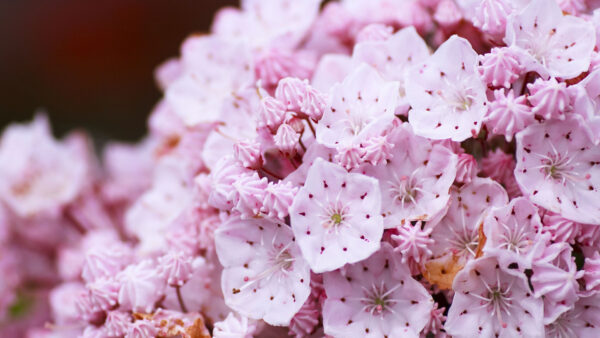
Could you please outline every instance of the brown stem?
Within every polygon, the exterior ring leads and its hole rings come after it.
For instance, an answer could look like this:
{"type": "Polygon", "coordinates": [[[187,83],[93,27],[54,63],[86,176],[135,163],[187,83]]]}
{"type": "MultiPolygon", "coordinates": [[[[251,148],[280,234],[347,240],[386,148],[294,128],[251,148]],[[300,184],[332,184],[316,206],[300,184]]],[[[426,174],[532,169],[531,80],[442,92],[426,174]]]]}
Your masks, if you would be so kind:
{"type": "Polygon", "coordinates": [[[299,143],[304,152],[306,152],[307,148],[306,147],[302,141],[302,134],[299,139],[299,143]]]}
{"type": "Polygon", "coordinates": [[[183,313],[187,313],[188,312],[183,300],[181,293],[180,286],[175,286],[175,288],[179,304],[181,309],[183,313]]]}
{"type": "Polygon", "coordinates": [[[313,125],[312,124],[310,120],[310,118],[306,118],[306,120],[310,129],[313,134],[313,135],[316,139],[316,132],[313,125]]]}

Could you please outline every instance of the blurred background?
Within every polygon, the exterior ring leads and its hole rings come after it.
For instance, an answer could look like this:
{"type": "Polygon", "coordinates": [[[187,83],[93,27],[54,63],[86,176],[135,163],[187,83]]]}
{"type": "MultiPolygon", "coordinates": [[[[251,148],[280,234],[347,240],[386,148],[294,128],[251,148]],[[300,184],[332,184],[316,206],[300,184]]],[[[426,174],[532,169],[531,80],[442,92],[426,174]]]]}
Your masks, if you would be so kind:
{"type": "Polygon", "coordinates": [[[109,139],[136,140],[146,132],[146,118],[161,95],[154,81],[153,74],[155,67],[168,58],[179,55],[179,47],[184,38],[191,33],[208,31],[214,14],[219,7],[238,4],[237,0],[114,0],[92,1],[70,0],[0,0],[0,130],[12,121],[30,120],[36,110],[41,109],[47,111],[57,136],[76,128],[85,128],[100,142],[109,139]]]}

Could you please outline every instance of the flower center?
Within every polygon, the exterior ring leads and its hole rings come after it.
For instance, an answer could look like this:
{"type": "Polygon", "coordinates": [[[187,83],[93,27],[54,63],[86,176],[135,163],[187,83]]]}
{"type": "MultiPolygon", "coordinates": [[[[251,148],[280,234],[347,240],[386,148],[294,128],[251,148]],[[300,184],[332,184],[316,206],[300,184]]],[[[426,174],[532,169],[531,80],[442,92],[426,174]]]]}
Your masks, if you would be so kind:
{"type": "Polygon", "coordinates": [[[372,284],[370,289],[368,288],[363,288],[364,296],[360,300],[363,305],[363,311],[368,312],[372,315],[381,315],[387,312],[392,311],[391,308],[394,304],[398,303],[398,300],[393,298],[393,292],[401,285],[399,284],[389,290],[383,282],[383,280],[380,285],[372,284]]]}
{"type": "Polygon", "coordinates": [[[560,153],[556,150],[552,144],[553,149],[553,153],[548,155],[536,154],[537,156],[541,158],[541,164],[535,168],[540,169],[545,175],[545,178],[559,181],[564,185],[568,182],[573,182],[581,180],[579,173],[574,170],[580,164],[576,161],[574,156],[569,156],[568,152],[560,153]]]}
{"type": "Polygon", "coordinates": [[[466,234],[462,234],[454,233],[454,238],[448,239],[449,243],[456,249],[461,256],[467,257],[472,256],[470,257],[475,257],[477,248],[479,244],[477,233],[473,236],[466,234]]]}
{"type": "Polygon", "coordinates": [[[444,79],[447,85],[447,90],[438,93],[442,98],[453,110],[453,112],[461,112],[468,111],[474,103],[475,93],[474,88],[466,86],[460,82],[468,83],[468,79],[460,79],[455,83],[451,83],[446,79],[444,79]]]}
{"type": "Polygon", "coordinates": [[[364,115],[362,111],[360,113],[356,112],[352,114],[348,117],[348,123],[349,123],[348,127],[352,135],[356,136],[357,135],[361,132],[368,123],[368,119],[364,115]]]}
{"type": "Polygon", "coordinates": [[[334,224],[335,225],[339,225],[342,221],[342,215],[338,213],[336,213],[331,216],[331,220],[334,224]]]}
{"type": "MultiPolygon", "coordinates": [[[[503,319],[504,314],[505,315],[511,316],[511,309],[513,306],[512,301],[513,299],[510,292],[512,285],[512,283],[503,289],[499,282],[495,285],[489,285],[485,279],[480,276],[480,280],[488,291],[486,295],[479,295],[475,293],[470,294],[481,300],[481,305],[487,307],[490,311],[491,317],[496,316],[502,327],[506,328],[507,324],[503,319]]],[[[498,270],[496,270],[496,280],[501,281],[498,270]]]]}
{"type": "Polygon", "coordinates": [[[338,204],[339,205],[333,205],[329,207],[325,208],[322,218],[323,221],[322,226],[326,229],[336,229],[343,225],[348,220],[348,214],[347,209],[338,204]]]}
{"type": "Polygon", "coordinates": [[[501,222],[500,225],[506,230],[501,236],[504,242],[500,247],[505,247],[507,250],[515,252],[518,254],[520,254],[527,250],[527,248],[531,245],[532,241],[527,238],[526,230],[525,227],[520,227],[516,224],[517,229],[514,229],[505,224],[501,222]]]}
{"type": "Polygon", "coordinates": [[[393,182],[391,188],[390,187],[391,196],[394,200],[400,203],[403,209],[405,203],[411,203],[415,204],[419,194],[420,188],[416,180],[413,175],[410,177],[404,176],[395,182],[393,182]]]}
{"type": "Polygon", "coordinates": [[[285,271],[285,272],[289,271],[292,267],[294,259],[292,255],[290,254],[288,250],[284,250],[276,255],[274,259],[275,264],[274,265],[278,267],[280,271],[285,271]]]}

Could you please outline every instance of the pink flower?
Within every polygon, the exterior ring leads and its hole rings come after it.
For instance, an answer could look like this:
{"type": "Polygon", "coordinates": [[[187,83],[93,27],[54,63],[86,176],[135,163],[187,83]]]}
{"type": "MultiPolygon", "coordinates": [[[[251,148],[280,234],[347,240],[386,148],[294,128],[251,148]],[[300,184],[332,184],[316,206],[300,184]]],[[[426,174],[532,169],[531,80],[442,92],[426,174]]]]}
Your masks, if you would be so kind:
{"type": "Polygon", "coordinates": [[[468,154],[458,154],[457,168],[456,181],[462,183],[467,183],[471,182],[473,178],[477,176],[478,170],[478,165],[476,159],[472,155],[468,154]]]}
{"type": "Polygon", "coordinates": [[[417,220],[428,221],[443,210],[447,205],[449,197],[449,189],[455,179],[457,158],[452,152],[442,145],[433,145],[427,139],[414,135],[409,125],[405,123],[390,134],[389,139],[395,146],[391,153],[393,157],[386,163],[376,166],[365,165],[361,172],[376,178],[380,187],[382,196],[382,211],[386,228],[392,228],[408,221],[417,220]]]}
{"type": "Polygon", "coordinates": [[[391,36],[394,31],[393,27],[383,24],[375,23],[366,26],[360,31],[358,33],[356,37],[356,43],[367,41],[385,41],[391,36]]]}
{"type": "Polygon", "coordinates": [[[316,328],[319,324],[320,312],[320,307],[318,303],[310,298],[309,298],[298,312],[292,319],[289,326],[290,327],[289,334],[295,336],[293,337],[302,338],[310,336],[310,334],[314,332],[316,328]]]}
{"type": "Polygon", "coordinates": [[[87,282],[92,282],[98,278],[113,277],[130,263],[133,258],[131,248],[122,243],[116,242],[112,243],[99,243],[85,252],[85,259],[82,271],[82,278],[87,282]]]}
{"type": "Polygon", "coordinates": [[[327,103],[326,102],[327,97],[316,89],[311,86],[307,86],[304,98],[303,99],[300,108],[301,115],[305,115],[314,121],[317,121],[321,119],[326,108],[327,103]]]}
{"type": "Polygon", "coordinates": [[[545,333],[547,337],[557,338],[566,336],[575,337],[595,337],[600,323],[600,294],[596,293],[591,294],[582,296],[575,304],[573,309],[564,313],[553,322],[547,325],[545,333]]]}
{"type": "Polygon", "coordinates": [[[514,81],[523,73],[523,66],[521,65],[519,60],[520,54],[516,51],[507,47],[494,47],[489,53],[479,56],[480,60],[479,71],[484,82],[495,87],[503,86],[508,89],[514,81]]]}
{"type": "MultiPolygon", "coordinates": [[[[598,86],[598,80],[600,80],[600,70],[594,69],[583,80],[576,84],[568,87],[569,94],[571,95],[573,113],[581,116],[585,122],[583,125],[585,131],[589,134],[595,145],[600,144],[600,116],[599,112],[600,98],[600,86],[598,86]]],[[[600,11],[596,11],[599,19],[600,21],[600,11]]]]}
{"type": "Polygon", "coordinates": [[[136,252],[144,254],[154,254],[167,248],[166,233],[169,226],[191,200],[192,196],[192,178],[187,171],[186,163],[178,156],[173,154],[162,158],[155,169],[152,188],[147,191],[127,210],[124,220],[126,233],[136,237],[139,241],[136,252]]]}
{"type": "Polygon", "coordinates": [[[218,229],[215,234],[216,250],[220,261],[224,268],[222,278],[222,287],[226,304],[244,316],[255,319],[262,319],[272,325],[288,325],[293,316],[298,312],[310,294],[310,271],[308,265],[304,260],[301,255],[291,230],[287,225],[259,219],[247,220],[233,218],[218,229]]]}
{"type": "Polygon", "coordinates": [[[367,141],[363,143],[364,148],[364,153],[362,156],[362,160],[371,164],[375,166],[382,164],[389,160],[393,157],[392,150],[395,145],[390,142],[388,137],[386,134],[385,136],[371,137],[367,141]]]}
{"type": "Polygon", "coordinates": [[[137,320],[131,324],[130,324],[128,329],[125,335],[125,338],[143,338],[152,337],[157,335],[158,331],[157,327],[150,320],[146,319],[140,319],[142,320],[137,320]]]}
{"type": "Polygon", "coordinates": [[[118,292],[118,302],[121,310],[131,310],[137,312],[151,313],[154,308],[155,304],[163,294],[166,284],[166,280],[160,276],[159,272],[155,266],[154,262],[150,260],[145,260],[137,264],[128,266],[125,270],[116,275],[116,279],[120,284],[120,288],[118,292]]]}
{"type": "Polygon", "coordinates": [[[353,145],[345,147],[338,147],[338,152],[335,157],[335,161],[347,170],[352,170],[358,168],[362,162],[362,159],[365,154],[365,150],[359,146],[353,145]]]}
{"type": "Polygon", "coordinates": [[[8,207],[20,217],[29,217],[41,213],[56,213],[63,207],[74,200],[84,187],[88,178],[87,155],[82,153],[71,143],[57,141],[52,136],[47,118],[42,115],[37,115],[29,125],[15,124],[11,125],[3,132],[0,142],[0,199],[4,201],[8,207]]]}
{"type": "Polygon", "coordinates": [[[339,84],[335,85],[331,91],[331,106],[324,113],[317,126],[316,133],[318,142],[326,146],[334,148],[342,146],[349,146],[358,144],[374,136],[380,136],[395,118],[394,113],[398,100],[399,86],[398,82],[388,82],[382,79],[378,72],[366,65],[361,65],[339,84]]]}
{"type": "Polygon", "coordinates": [[[504,135],[507,141],[511,141],[515,133],[519,132],[529,125],[535,122],[534,113],[527,104],[527,98],[524,96],[515,97],[513,89],[505,93],[502,89],[494,91],[495,100],[490,103],[484,122],[491,130],[495,134],[504,135]]]}
{"type": "Polygon", "coordinates": [[[558,214],[549,211],[544,214],[543,219],[543,224],[542,233],[549,233],[552,241],[557,242],[563,242],[571,244],[575,244],[575,240],[579,235],[581,230],[581,226],[580,224],[567,219],[558,214]]]}
{"type": "Polygon", "coordinates": [[[94,324],[98,323],[102,323],[104,312],[97,307],[92,303],[88,290],[78,290],[74,296],[74,305],[79,318],[87,323],[91,323],[94,324]]]}
{"type": "Polygon", "coordinates": [[[433,300],[424,287],[412,278],[406,265],[400,263],[389,244],[383,244],[380,250],[364,261],[348,265],[342,269],[326,273],[324,277],[324,283],[327,296],[323,311],[323,323],[326,334],[338,337],[355,337],[369,335],[395,337],[406,336],[417,337],[420,331],[427,325],[433,305],[433,300]]]}
{"type": "Polygon", "coordinates": [[[260,143],[252,140],[248,141],[241,141],[234,144],[233,149],[234,156],[243,166],[247,168],[256,169],[261,166],[263,162],[262,157],[262,153],[260,147],[260,143]]]}
{"type": "Polygon", "coordinates": [[[537,125],[532,125],[517,135],[517,149],[516,153],[517,163],[515,175],[521,189],[532,201],[549,210],[559,214],[568,219],[581,223],[600,224],[600,207],[597,202],[600,197],[600,148],[592,146],[592,142],[588,135],[582,131],[581,122],[573,116],[562,121],[556,120],[537,125]]]}
{"type": "Polygon", "coordinates": [[[600,291],[600,253],[595,252],[593,257],[586,257],[583,270],[584,274],[583,278],[585,282],[585,286],[588,291],[592,290],[596,291],[600,291]]]}
{"type": "Polygon", "coordinates": [[[230,312],[225,320],[215,323],[213,333],[213,338],[252,338],[254,334],[257,330],[257,324],[252,320],[244,316],[230,312]]]}
{"type": "MultiPolygon", "coordinates": [[[[106,336],[106,332],[104,328],[103,327],[99,327],[92,325],[85,327],[82,334],[81,333],[81,338],[105,338],[106,336]]],[[[126,337],[129,338],[131,337],[126,337]]]]}
{"type": "Polygon", "coordinates": [[[254,66],[254,70],[256,78],[262,80],[264,85],[269,86],[276,85],[283,78],[292,76],[305,79],[310,77],[314,62],[309,56],[302,53],[293,53],[289,51],[280,49],[273,48],[262,52],[258,55],[254,66]]]}
{"type": "Polygon", "coordinates": [[[486,86],[480,78],[477,69],[478,62],[477,55],[468,41],[457,36],[452,36],[438,48],[434,54],[422,64],[412,68],[407,76],[412,80],[407,83],[406,92],[407,98],[412,108],[409,114],[409,120],[417,135],[435,139],[443,139],[450,138],[454,141],[462,141],[478,133],[487,109],[486,86]]]}
{"type": "Polygon", "coordinates": [[[305,118],[307,117],[317,121],[321,118],[326,105],[325,96],[307,83],[306,79],[303,81],[297,78],[284,78],[279,83],[275,92],[275,95],[279,101],[283,103],[286,109],[292,111],[301,118],[305,118]]]}
{"type": "Polygon", "coordinates": [[[481,160],[482,168],[482,173],[487,176],[500,183],[505,184],[509,180],[514,177],[514,170],[516,163],[512,155],[508,154],[504,152],[500,149],[496,149],[496,150],[489,152],[486,157],[481,160]]]}
{"type": "Polygon", "coordinates": [[[282,102],[287,110],[294,111],[300,111],[307,90],[308,84],[304,81],[297,78],[290,77],[282,79],[278,82],[277,88],[275,92],[275,96],[278,101],[282,102]]]}
{"type": "Polygon", "coordinates": [[[439,308],[439,304],[435,303],[433,308],[430,313],[430,320],[428,324],[422,333],[429,333],[435,335],[435,337],[445,337],[445,333],[443,329],[443,323],[446,319],[446,316],[444,316],[445,308],[439,308]]]}
{"type": "Polygon", "coordinates": [[[182,252],[171,251],[158,259],[159,269],[166,279],[169,285],[179,287],[186,283],[190,278],[192,274],[192,257],[182,252]]]}
{"type": "Polygon", "coordinates": [[[262,210],[268,217],[275,217],[282,220],[289,214],[289,209],[297,192],[298,188],[293,186],[290,182],[280,182],[276,183],[270,182],[269,183],[265,191],[265,197],[264,197],[262,210]]]}
{"type": "Polygon", "coordinates": [[[287,124],[283,124],[278,127],[276,134],[274,136],[274,142],[276,147],[283,153],[287,156],[292,156],[296,153],[296,149],[298,145],[300,136],[294,129],[291,125],[287,124]]]}
{"type": "Polygon", "coordinates": [[[595,31],[593,25],[583,19],[570,15],[563,15],[562,11],[555,1],[533,0],[523,9],[508,18],[505,40],[507,45],[517,47],[527,52],[529,60],[523,60],[524,65],[528,71],[536,71],[543,77],[559,77],[569,79],[577,76],[589,68],[591,59],[591,55],[595,45],[595,31]]]}
{"type": "Polygon", "coordinates": [[[107,313],[105,325],[106,333],[111,336],[124,336],[127,332],[133,320],[128,313],[116,310],[117,311],[110,311],[107,313]]]}
{"type": "Polygon", "coordinates": [[[260,178],[256,172],[253,173],[240,176],[234,181],[232,185],[235,190],[235,194],[234,201],[236,201],[233,210],[240,212],[245,217],[250,217],[258,214],[261,209],[265,194],[265,190],[267,187],[267,178],[260,178]]]}
{"type": "MultiPolygon", "coordinates": [[[[200,157],[203,165],[209,169],[214,170],[218,161],[222,158],[224,154],[231,154],[235,142],[242,140],[253,140],[257,138],[258,132],[263,130],[257,128],[258,116],[260,112],[260,98],[267,96],[266,92],[262,88],[254,86],[245,86],[236,92],[232,93],[223,100],[218,116],[219,122],[214,124],[205,124],[196,128],[202,128],[207,132],[203,146],[197,146],[190,149],[187,156],[195,155],[200,157]]],[[[191,174],[196,174],[203,168],[199,168],[191,174]]]]}
{"type": "Polygon", "coordinates": [[[138,144],[131,145],[119,143],[110,143],[105,146],[103,154],[103,162],[108,178],[102,188],[102,195],[110,202],[132,202],[150,187],[152,179],[152,173],[155,163],[153,152],[155,145],[152,139],[146,139],[138,144]]]}
{"type": "Polygon", "coordinates": [[[598,245],[600,238],[600,228],[596,225],[584,224],[580,224],[581,228],[580,232],[576,240],[577,241],[584,245],[593,246],[598,245]]]}
{"type": "Polygon", "coordinates": [[[298,192],[290,209],[290,220],[295,237],[304,257],[313,271],[318,273],[337,269],[347,263],[352,263],[365,259],[378,249],[383,230],[383,219],[381,215],[381,194],[376,180],[361,174],[349,174],[341,167],[317,158],[308,172],[305,184],[298,192]]]}
{"type": "Polygon", "coordinates": [[[434,16],[434,20],[441,25],[446,27],[450,27],[459,23],[463,16],[461,12],[456,3],[452,0],[441,0],[438,4],[435,11],[434,16]]]}
{"type": "Polygon", "coordinates": [[[546,248],[540,257],[535,260],[532,268],[533,274],[530,280],[534,290],[535,297],[544,299],[545,322],[552,322],[561,314],[571,309],[576,301],[578,300],[579,284],[577,280],[584,276],[584,271],[578,271],[575,263],[575,259],[572,255],[572,249],[567,243],[559,243],[550,245],[546,248]]]}
{"type": "Polygon", "coordinates": [[[201,123],[218,121],[222,103],[227,96],[236,91],[243,85],[250,83],[254,79],[253,68],[247,60],[251,60],[248,48],[243,44],[236,41],[220,38],[216,36],[192,36],[185,41],[182,47],[181,57],[182,71],[181,76],[166,89],[166,99],[168,103],[187,126],[194,126],[201,123]]]}
{"type": "Polygon", "coordinates": [[[480,4],[475,9],[475,15],[472,20],[474,25],[485,32],[495,36],[500,36],[504,35],[508,16],[512,11],[514,7],[509,4],[515,1],[505,0],[482,0],[480,4]]]}
{"type": "Polygon", "coordinates": [[[557,2],[559,6],[563,11],[564,12],[574,15],[576,15],[582,12],[586,11],[587,8],[585,0],[557,0],[557,2]]]}
{"type": "Polygon", "coordinates": [[[414,28],[409,26],[397,32],[389,38],[384,40],[370,41],[365,41],[357,43],[354,48],[352,58],[355,63],[365,62],[377,70],[384,79],[390,81],[398,81],[400,86],[400,95],[396,110],[396,114],[406,114],[410,106],[405,95],[406,88],[405,77],[410,67],[420,62],[428,57],[430,53],[425,42],[419,35],[414,28]]]}
{"type": "Polygon", "coordinates": [[[570,108],[571,99],[564,82],[558,82],[554,77],[546,81],[539,79],[532,84],[528,84],[528,88],[531,94],[526,98],[532,104],[532,112],[542,116],[546,119],[550,119],[554,118],[564,120],[565,114],[570,108]]]}
{"type": "Polygon", "coordinates": [[[285,119],[286,115],[286,105],[277,99],[270,96],[267,96],[261,99],[258,112],[257,123],[258,127],[263,128],[267,128],[274,132],[282,124],[285,119]]]}
{"type": "Polygon", "coordinates": [[[181,64],[179,60],[175,58],[172,58],[165,61],[161,64],[155,69],[154,74],[155,80],[160,88],[163,91],[178,78],[181,74],[182,69],[181,64]]]}
{"type": "Polygon", "coordinates": [[[487,337],[497,335],[503,337],[513,337],[524,335],[535,337],[540,337],[544,335],[543,313],[543,305],[542,300],[534,297],[529,288],[525,275],[518,272],[506,270],[499,263],[498,259],[494,256],[484,256],[468,263],[455,277],[453,287],[455,292],[445,325],[446,332],[454,337],[472,337],[478,335],[487,337]]]}
{"type": "Polygon", "coordinates": [[[521,272],[525,269],[530,268],[535,254],[538,247],[544,247],[544,241],[540,236],[542,225],[535,205],[525,198],[521,197],[511,200],[509,204],[492,209],[483,221],[483,231],[486,237],[486,241],[482,251],[487,254],[494,254],[498,255],[498,261],[505,267],[512,263],[517,263],[517,267],[521,272]]]}
{"type": "Polygon", "coordinates": [[[85,285],[89,292],[91,301],[94,306],[105,311],[115,308],[117,304],[118,295],[120,284],[112,278],[99,278],[85,285]]]}
{"type": "MultiPolygon", "coordinates": [[[[76,323],[80,318],[79,309],[77,305],[77,297],[82,293],[86,293],[85,286],[78,282],[68,282],[60,285],[53,289],[48,296],[50,308],[55,323],[59,325],[66,325],[76,323]]],[[[4,304],[1,305],[4,309],[4,304]]]]}
{"type": "Polygon", "coordinates": [[[422,222],[418,221],[413,225],[407,222],[397,228],[399,234],[395,235],[392,235],[392,239],[398,244],[393,250],[398,251],[402,254],[402,262],[405,263],[410,259],[417,263],[421,263],[430,256],[432,252],[429,247],[435,242],[431,237],[432,228],[424,229],[423,228],[422,222]]]}
{"type": "Polygon", "coordinates": [[[440,257],[450,253],[466,260],[475,258],[479,240],[479,226],[491,208],[505,206],[508,202],[508,197],[505,191],[498,183],[486,178],[476,178],[470,183],[466,184],[459,188],[452,188],[448,211],[445,215],[434,227],[431,235],[434,243],[431,247],[434,256],[440,257]]]}
{"type": "Polygon", "coordinates": [[[241,3],[241,10],[225,8],[217,14],[211,29],[213,33],[226,39],[234,41],[238,40],[257,48],[272,46],[279,46],[287,48],[293,48],[299,44],[316,18],[319,11],[320,1],[316,0],[298,1],[282,0],[246,0],[241,3]]]}
{"type": "Polygon", "coordinates": [[[212,185],[208,202],[210,205],[216,208],[228,210],[233,208],[236,197],[236,190],[233,184],[241,175],[249,175],[250,171],[243,167],[231,157],[222,157],[217,163],[216,167],[211,172],[210,176],[212,185]]]}

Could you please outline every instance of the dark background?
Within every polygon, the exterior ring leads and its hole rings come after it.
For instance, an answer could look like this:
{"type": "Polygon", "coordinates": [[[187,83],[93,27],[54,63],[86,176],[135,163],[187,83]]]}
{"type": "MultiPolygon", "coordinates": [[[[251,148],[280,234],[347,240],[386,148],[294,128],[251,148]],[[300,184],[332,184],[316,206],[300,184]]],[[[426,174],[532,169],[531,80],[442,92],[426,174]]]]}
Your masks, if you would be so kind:
{"type": "Polygon", "coordinates": [[[47,111],[56,134],[61,135],[75,128],[85,128],[100,142],[107,139],[132,140],[140,138],[146,131],[146,118],[161,95],[154,81],[153,74],[155,67],[168,58],[179,55],[179,47],[184,38],[191,33],[208,31],[214,14],[219,7],[238,4],[237,0],[105,0],[101,1],[71,0],[0,0],[0,130],[12,121],[28,121],[39,107],[47,111]]]}

